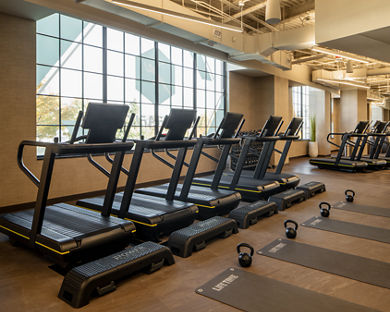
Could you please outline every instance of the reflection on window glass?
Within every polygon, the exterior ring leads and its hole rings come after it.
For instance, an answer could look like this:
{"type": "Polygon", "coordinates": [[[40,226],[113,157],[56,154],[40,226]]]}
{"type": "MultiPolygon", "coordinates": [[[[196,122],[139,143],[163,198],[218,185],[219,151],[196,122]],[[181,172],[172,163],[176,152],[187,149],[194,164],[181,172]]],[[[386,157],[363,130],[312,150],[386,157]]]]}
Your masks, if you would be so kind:
{"type": "MultiPolygon", "coordinates": [[[[74,126],[76,121],[77,117],[79,111],[82,110],[82,100],[80,99],[74,98],[70,98],[62,97],[61,100],[61,124],[67,126],[74,126]]],[[[72,127],[68,129],[73,129],[73,127],[72,127]]],[[[70,134],[72,133],[71,131],[70,134]]]]}
{"type": "Polygon", "coordinates": [[[158,56],[160,61],[165,62],[170,62],[170,46],[162,43],[158,43],[158,56]]]}
{"type": "Polygon", "coordinates": [[[142,87],[141,100],[142,103],[154,103],[155,101],[155,83],[144,81],[142,81],[141,84],[142,87]]]}
{"type": "Polygon", "coordinates": [[[107,100],[110,101],[124,101],[124,89],[123,91],[124,85],[124,80],[123,78],[107,76],[107,100]]]}
{"type": "Polygon", "coordinates": [[[145,38],[141,38],[141,56],[153,59],[155,58],[155,54],[154,41],[145,38]]]}
{"type": "Polygon", "coordinates": [[[125,84],[125,94],[126,96],[125,101],[128,102],[139,103],[140,101],[140,84],[139,80],[131,79],[126,79],[125,84]]]}
{"type": "Polygon", "coordinates": [[[172,105],[179,106],[183,106],[183,88],[178,86],[172,86],[172,105]]]}
{"type": "Polygon", "coordinates": [[[169,83],[171,82],[171,78],[170,65],[165,63],[159,62],[159,82],[164,83],[169,83]]]}
{"type": "Polygon", "coordinates": [[[122,76],[123,76],[123,68],[124,70],[123,61],[123,54],[121,53],[116,52],[112,51],[107,51],[107,74],[111,75],[122,76]]]}
{"type": "MultiPolygon", "coordinates": [[[[38,95],[36,99],[36,107],[37,111],[36,116],[36,121],[37,125],[55,125],[59,124],[59,98],[54,96],[48,96],[38,95]]],[[[44,132],[44,129],[41,129],[42,133],[44,132]]],[[[53,130],[51,127],[49,132],[53,130]]]]}
{"type": "Polygon", "coordinates": [[[36,24],[36,29],[37,33],[39,33],[55,37],[59,37],[59,14],[56,13],[49,16],[45,18],[38,20],[36,24]]]}
{"type": "Polygon", "coordinates": [[[202,90],[198,89],[197,92],[197,107],[201,108],[205,108],[206,106],[206,94],[204,90],[202,90]]]}
{"type": "Polygon", "coordinates": [[[60,24],[61,36],[59,36],[63,39],[66,39],[72,41],[76,41],[81,42],[82,40],[82,21],[78,19],[71,17],[63,15],[60,15],[60,24]]]}
{"type": "Polygon", "coordinates": [[[179,66],[183,65],[183,60],[182,62],[183,54],[182,49],[177,48],[175,47],[171,47],[171,50],[172,64],[179,65],[179,66]]]}
{"type": "Polygon", "coordinates": [[[191,88],[183,88],[184,90],[184,94],[183,105],[187,108],[193,108],[193,89],[191,88]]]}
{"type": "MultiPolygon", "coordinates": [[[[164,116],[173,108],[195,109],[201,117],[198,134],[206,134],[215,130],[217,125],[223,118],[225,97],[224,82],[224,63],[219,60],[163,43],[158,43],[152,40],[60,14],[53,14],[36,22],[36,43],[37,139],[51,141],[56,137],[61,141],[69,140],[79,110],[85,110],[89,102],[108,103],[120,103],[129,106],[131,112],[137,114],[129,136],[130,138],[153,137],[164,116]],[[103,46],[103,37],[106,33],[106,43],[107,50],[103,46]]],[[[117,136],[124,135],[125,125],[117,136]]],[[[42,148],[37,151],[42,154],[42,148]]],[[[130,120],[128,115],[126,123],[130,120]]]]}
{"type": "Polygon", "coordinates": [[[84,48],[84,65],[83,63],[84,68],[82,68],[86,71],[90,71],[93,72],[102,73],[103,63],[103,50],[100,48],[88,46],[85,45],[84,48]]]}
{"type": "Polygon", "coordinates": [[[88,73],[84,73],[84,97],[90,99],[103,99],[103,76],[100,74],[88,73]]]}
{"type": "Polygon", "coordinates": [[[180,66],[176,66],[172,65],[172,84],[179,85],[183,85],[183,77],[182,72],[183,74],[183,68],[180,66]]]}
{"type": "Polygon", "coordinates": [[[171,86],[168,84],[159,84],[159,103],[165,105],[170,105],[171,93],[171,86]]]}
{"type": "Polygon", "coordinates": [[[125,33],[125,52],[129,54],[137,55],[137,57],[140,53],[140,37],[125,33]]]}
{"type": "Polygon", "coordinates": [[[37,65],[36,70],[37,94],[54,95],[59,95],[59,68],[46,66],[37,65]]]}
{"type": "Polygon", "coordinates": [[[142,58],[141,61],[141,78],[147,80],[154,81],[155,79],[155,62],[152,60],[144,58],[142,58]]]}
{"type": "Polygon", "coordinates": [[[82,45],[74,42],[72,42],[61,40],[61,66],[64,67],[73,69],[77,69],[81,70],[82,68],[82,45]]]}
{"type": "Polygon", "coordinates": [[[137,56],[129,55],[125,55],[125,76],[129,78],[135,78],[140,79],[140,58],[137,56]]]}
{"type": "Polygon", "coordinates": [[[107,28],[107,48],[111,50],[115,50],[121,52],[123,51],[123,45],[124,37],[124,33],[111,28],[107,28]]]}
{"type": "Polygon", "coordinates": [[[184,66],[188,67],[193,68],[194,64],[194,53],[189,51],[183,50],[184,54],[183,55],[184,66]]]}
{"type": "Polygon", "coordinates": [[[84,44],[94,45],[95,46],[102,47],[102,37],[103,27],[94,23],[84,22],[83,25],[84,27],[83,32],[84,44]]]}
{"type": "Polygon", "coordinates": [[[59,66],[59,39],[57,39],[41,35],[37,35],[36,38],[36,53],[37,63],[40,64],[54,66],[59,66]]]}
{"type": "Polygon", "coordinates": [[[74,70],[62,69],[61,72],[61,96],[78,97],[82,97],[82,72],[74,70]]]}

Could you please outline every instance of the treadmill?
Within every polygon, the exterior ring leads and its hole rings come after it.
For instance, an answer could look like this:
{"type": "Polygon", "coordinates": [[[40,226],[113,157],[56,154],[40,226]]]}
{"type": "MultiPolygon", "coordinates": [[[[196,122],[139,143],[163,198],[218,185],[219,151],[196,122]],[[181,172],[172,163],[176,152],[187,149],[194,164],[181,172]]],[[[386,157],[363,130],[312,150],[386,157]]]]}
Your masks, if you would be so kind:
{"type": "Polygon", "coordinates": [[[361,161],[356,159],[363,151],[362,146],[367,139],[367,135],[365,132],[369,124],[369,121],[360,121],[353,132],[339,133],[329,133],[327,137],[327,141],[332,145],[338,147],[338,152],[336,157],[318,158],[310,159],[310,164],[318,166],[318,168],[323,169],[332,169],[351,172],[355,172],[364,170],[368,166],[367,162],[361,161]],[[341,144],[339,145],[329,140],[331,136],[341,136],[341,144]],[[350,157],[347,158],[343,157],[344,152],[346,155],[347,146],[351,146],[353,148],[350,157]]]}
{"type": "MultiPolygon", "coordinates": [[[[237,144],[240,139],[231,138],[242,122],[243,114],[227,113],[222,121],[213,137],[201,137],[197,139],[197,143],[194,148],[190,163],[185,165],[189,167],[183,184],[178,184],[174,198],[179,200],[186,201],[196,204],[199,209],[198,219],[204,220],[213,216],[226,214],[238,206],[241,199],[240,193],[234,190],[218,189],[217,182],[210,188],[205,188],[201,186],[191,185],[201,155],[205,147],[220,146],[223,150],[219,159],[212,158],[217,161],[219,166],[225,167],[227,156],[233,144],[237,144]],[[220,135],[217,134],[222,131],[220,135]]],[[[180,121],[185,110],[172,109],[169,116],[166,117],[156,138],[157,141],[161,139],[163,130],[168,128],[168,133],[164,139],[166,141],[171,139],[172,134],[175,130],[175,125],[180,121]]],[[[164,197],[170,184],[159,185],[137,189],[136,193],[145,194],[160,197],[164,197]]],[[[177,158],[166,150],[167,155],[174,159],[177,158]]],[[[183,137],[179,137],[175,136],[176,139],[184,139],[183,137]]],[[[195,122],[192,132],[193,133],[196,127],[195,122]]]]}
{"type": "Polygon", "coordinates": [[[388,141],[388,137],[390,137],[390,131],[388,131],[390,127],[390,120],[383,133],[387,134],[384,136],[382,136],[381,140],[377,149],[374,157],[376,157],[379,159],[386,160],[387,164],[387,166],[390,166],[390,145],[388,141]],[[380,152],[384,151],[384,153],[383,154],[380,152]],[[387,147],[384,146],[387,144],[387,147]]]}
{"type": "MultiPolygon", "coordinates": [[[[246,136],[242,138],[242,148],[237,163],[235,172],[226,171],[221,173],[217,170],[215,175],[223,174],[217,188],[235,190],[240,192],[243,200],[248,201],[255,201],[268,198],[270,196],[281,191],[280,183],[274,180],[260,179],[256,179],[256,175],[260,169],[264,170],[263,163],[266,169],[268,162],[266,162],[269,157],[270,149],[271,144],[276,142],[280,137],[273,136],[281,126],[282,118],[275,116],[271,116],[265,124],[260,134],[255,136],[246,136]],[[241,175],[243,170],[246,157],[249,152],[252,142],[260,142],[264,145],[259,157],[258,166],[252,176],[247,176],[241,175]]],[[[213,175],[193,179],[192,184],[203,186],[211,186],[214,179],[213,175]]],[[[219,170],[223,171],[223,168],[219,170]]]]}
{"type": "Polygon", "coordinates": [[[386,159],[379,159],[379,153],[383,145],[385,139],[387,135],[386,132],[390,122],[385,122],[377,121],[372,128],[371,132],[367,132],[367,138],[362,146],[361,150],[363,151],[366,144],[370,145],[369,146],[369,155],[365,156],[359,156],[363,153],[360,153],[357,159],[363,161],[367,163],[369,168],[381,168],[386,167],[387,163],[386,159]],[[371,136],[374,140],[368,140],[371,136]]]}
{"type": "Polygon", "coordinates": [[[297,175],[288,173],[282,173],[283,168],[289,151],[292,143],[292,141],[300,139],[299,138],[298,134],[303,124],[303,119],[299,117],[294,117],[290,122],[285,132],[279,134],[277,133],[274,135],[279,136],[279,140],[284,141],[284,146],[283,151],[279,151],[279,150],[275,148],[276,140],[268,144],[269,151],[267,154],[267,159],[261,162],[260,157],[259,157],[257,165],[255,172],[248,170],[243,170],[240,176],[253,177],[257,179],[274,180],[278,181],[280,183],[282,191],[292,188],[296,187],[299,183],[300,179],[297,175]],[[267,172],[273,151],[277,152],[281,155],[276,168],[275,172],[267,172]]]}
{"type": "Polygon", "coordinates": [[[85,143],[72,144],[77,138],[74,132],[70,143],[50,143],[26,140],[20,143],[17,158],[18,165],[25,175],[38,187],[38,191],[34,208],[0,215],[0,231],[9,236],[11,242],[17,242],[37,250],[45,255],[60,266],[65,267],[71,263],[82,262],[122,249],[128,245],[135,229],[134,224],[130,221],[110,216],[111,210],[110,202],[114,195],[124,153],[133,147],[134,142],[105,143],[114,141],[115,132],[123,126],[128,107],[123,105],[111,106],[104,104],[98,104],[94,107],[88,106],[84,123],[84,128],[89,130],[85,143]],[[51,205],[47,205],[48,198],[55,161],[59,156],[84,155],[91,153],[107,153],[105,152],[115,153],[114,165],[111,170],[111,178],[108,182],[107,190],[104,197],[104,209],[99,213],[64,203],[58,203],[51,205]],[[33,147],[45,147],[45,152],[39,180],[23,162],[23,154],[26,146],[33,147]],[[104,126],[94,122],[91,118],[94,113],[106,117],[104,126]]]}
{"type": "MultiPolygon", "coordinates": [[[[172,232],[188,226],[192,224],[196,218],[198,213],[198,207],[192,203],[176,200],[174,197],[188,148],[194,147],[197,142],[196,140],[177,140],[177,138],[182,138],[186,132],[190,127],[196,116],[196,110],[186,110],[181,119],[175,123],[175,132],[170,132],[167,134],[168,140],[164,141],[138,140],[133,140],[136,144],[129,171],[122,167],[122,171],[127,174],[127,179],[124,191],[116,194],[113,198],[112,213],[121,218],[134,222],[137,230],[136,234],[139,239],[160,242],[163,237],[168,235],[172,232]],[[146,151],[150,151],[154,157],[163,163],[169,165],[172,170],[172,174],[170,180],[165,196],[161,198],[144,194],[134,193],[135,186],[143,155],[146,151]],[[173,149],[179,149],[176,160],[173,165],[156,153],[156,150],[173,149]]],[[[104,201],[104,197],[100,196],[96,197],[83,199],[78,201],[76,205],[99,211],[103,209],[104,201]]],[[[100,167],[100,171],[104,173],[104,168],[95,161],[95,167],[100,167]]],[[[106,177],[110,177],[109,173],[105,172],[106,177]]]]}

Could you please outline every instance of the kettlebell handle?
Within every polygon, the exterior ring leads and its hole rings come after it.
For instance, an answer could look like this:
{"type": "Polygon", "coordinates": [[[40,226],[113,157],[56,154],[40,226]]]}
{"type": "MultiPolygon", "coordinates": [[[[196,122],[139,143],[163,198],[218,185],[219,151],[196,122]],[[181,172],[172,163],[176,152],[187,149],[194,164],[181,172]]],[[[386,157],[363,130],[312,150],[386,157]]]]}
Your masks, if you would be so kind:
{"type": "Polygon", "coordinates": [[[321,207],[325,205],[327,210],[330,210],[331,209],[331,205],[327,202],[322,202],[319,204],[319,208],[322,209],[326,209],[323,207],[321,207]]]}
{"type": "Polygon", "coordinates": [[[353,190],[347,189],[345,192],[346,197],[348,195],[350,195],[347,193],[352,193],[353,198],[355,196],[355,192],[353,190]]]}
{"type": "Polygon", "coordinates": [[[250,249],[250,256],[253,256],[254,254],[254,248],[250,245],[246,243],[241,243],[237,245],[237,253],[241,253],[240,249],[242,248],[240,247],[245,247],[250,249]]]}
{"type": "Polygon", "coordinates": [[[298,228],[298,223],[293,220],[289,219],[287,220],[285,220],[284,223],[284,227],[287,228],[287,224],[290,223],[294,224],[295,226],[295,230],[299,229],[298,228]]]}

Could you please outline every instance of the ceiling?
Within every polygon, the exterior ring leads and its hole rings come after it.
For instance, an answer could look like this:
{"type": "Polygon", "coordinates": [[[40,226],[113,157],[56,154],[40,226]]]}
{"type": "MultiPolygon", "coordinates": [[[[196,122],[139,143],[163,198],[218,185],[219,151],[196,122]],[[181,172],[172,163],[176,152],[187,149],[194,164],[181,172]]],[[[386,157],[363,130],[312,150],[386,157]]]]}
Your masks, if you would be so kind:
{"type": "MultiPolygon", "coordinates": [[[[379,98],[390,97],[390,53],[383,53],[388,50],[372,49],[370,43],[383,44],[385,48],[390,42],[390,26],[380,29],[368,31],[331,41],[322,43],[322,52],[314,51],[310,45],[302,49],[293,44],[286,48],[282,44],[280,50],[288,56],[288,62],[294,66],[305,65],[309,67],[314,71],[322,70],[337,76],[337,80],[352,81],[370,88],[379,98]],[[346,73],[348,60],[353,73],[346,73]],[[355,60],[350,60],[351,56],[355,60]]],[[[315,13],[315,0],[280,0],[282,20],[278,24],[272,25],[265,22],[265,14],[266,0],[169,0],[175,4],[216,22],[241,27],[245,35],[251,37],[258,36],[258,42],[262,42],[266,35],[280,34],[283,42],[289,35],[289,31],[297,31],[314,26],[316,18],[315,13]]],[[[96,8],[126,17],[130,20],[143,24],[147,28],[156,28],[194,42],[202,43],[202,41],[216,43],[202,39],[201,35],[176,27],[167,23],[159,22],[142,14],[128,10],[124,10],[102,0],[62,0],[73,4],[80,2],[91,5],[96,8]]],[[[21,0],[0,0],[0,12],[36,20],[53,13],[55,11],[21,0]]],[[[148,5],[156,5],[164,1],[158,1],[135,0],[148,5]]],[[[328,81],[322,84],[339,88],[343,86],[337,82],[332,83],[328,81]]],[[[252,70],[243,70],[244,74],[259,76],[252,70]]],[[[229,49],[225,46],[219,49],[225,53],[230,54],[229,49]]],[[[295,37],[289,37],[290,41],[297,42],[295,37]]],[[[215,50],[219,45],[211,45],[215,50]]],[[[35,4],[41,2],[38,0],[34,0],[35,4]]],[[[275,42],[270,42],[272,48],[275,42]]]]}
{"type": "Polygon", "coordinates": [[[16,16],[32,20],[38,20],[55,12],[54,11],[44,7],[40,6],[21,0],[0,0],[0,12],[7,13],[7,14],[16,16]]]}
{"type": "Polygon", "coordinates": [[[264,21],[265,17],[265,8],[266,0],[172,0],[175,2],[192,10],[216,21],[238,26],[240,26],[242,20],[244,31],[251,32],[262,33],[272,31],[291,29],[314,23],[314,0],[280,0],[281,6],[282,22],[275,26],[268,24],[264,21]]]}

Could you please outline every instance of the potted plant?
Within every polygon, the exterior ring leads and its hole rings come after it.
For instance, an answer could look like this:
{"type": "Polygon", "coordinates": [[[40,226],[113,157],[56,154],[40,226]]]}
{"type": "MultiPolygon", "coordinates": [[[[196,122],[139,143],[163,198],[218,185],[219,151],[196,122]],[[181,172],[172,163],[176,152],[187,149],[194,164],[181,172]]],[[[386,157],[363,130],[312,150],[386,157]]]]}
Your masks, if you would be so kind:
{"type": "Polygon", "coordinates": [[[317,157],[318,155],[318,142],[316,142],[316,120],[315,116],[312,116],[310,119],[310,124],[311,132],[309,146],[309,156],[313,158],[317,157]]]}

